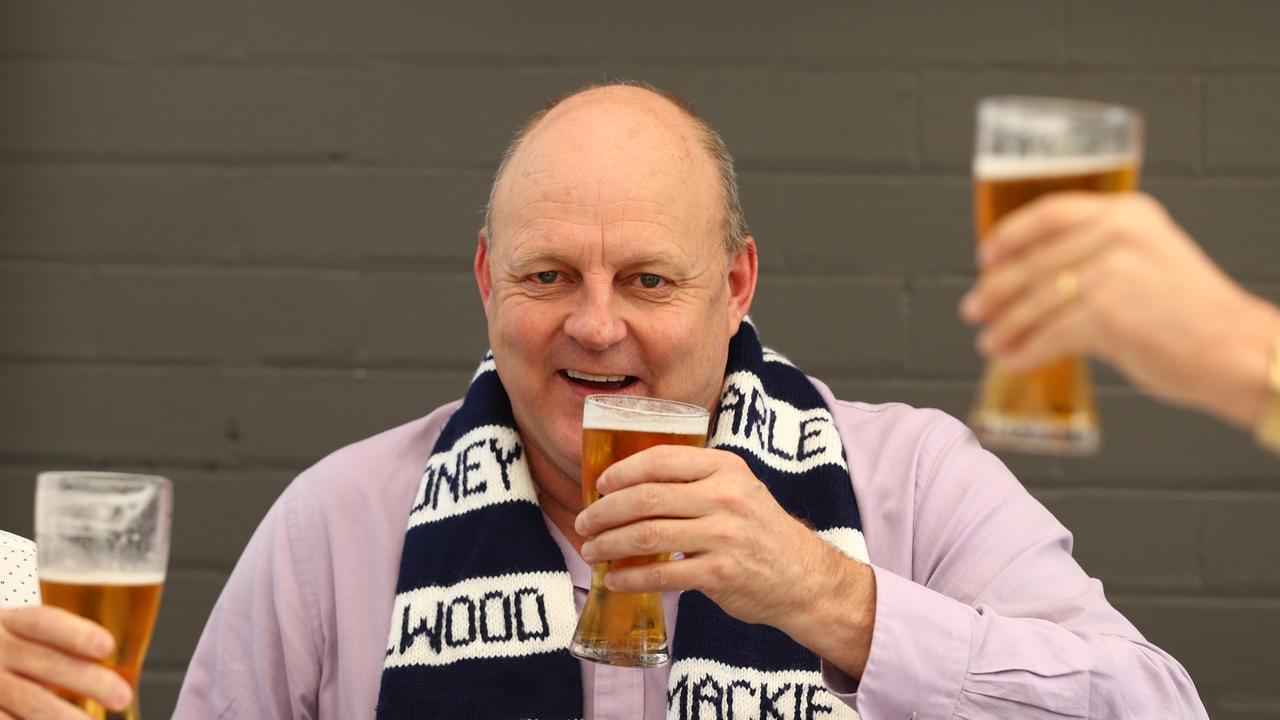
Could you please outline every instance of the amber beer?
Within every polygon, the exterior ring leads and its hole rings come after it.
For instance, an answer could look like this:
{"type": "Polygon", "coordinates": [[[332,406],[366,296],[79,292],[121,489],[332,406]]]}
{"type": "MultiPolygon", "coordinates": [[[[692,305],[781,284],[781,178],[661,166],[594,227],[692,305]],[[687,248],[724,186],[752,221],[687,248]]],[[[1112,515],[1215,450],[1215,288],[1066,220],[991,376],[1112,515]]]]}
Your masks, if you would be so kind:
{"type": "MultiPolygon", "coordinates": [[[[979,106],[978,149],[974,161],[975,225],[980,244],[1003,217],[1042,195],[1063,191],[1126,192],[1137,189],[1141,147],[1141,117],[1129,109],[1095,103],[1047,98],[989,98],[979,106]]],[[[987,366],[971,417],[971,426],[986,445],[999,449],[1069,455],[1089,454],[1097,450],[1100,439],[1098,415],[1087,362],[1079,357],[1067,357],[1030,373],[1014,373],[994,361],[987,366]]]]}
{"type": "MultiPolygon", "coordinates": [[[[1059,450],[1074,448],[1083,453],[1096,449],[1098,419],[1088,364],[1080,357],[1067,357],[1031,373],[1014,373],[993,362],[987,370],[975,420],[980,435],[996,448],[1010,445],[1000,440],[1007,434],[1023,434],[1020,450],[1038,442],[1059,450]]],[[[1017,163],[979,163],[975,170],[975,210],[978,238],[986,238],[998,220],[1042,194],[1067,190],[1106,192],[1131,191],[1137,187],[1138,169],[1130,158],[1080,158],[1017,163]]]]}
{"type": "Polygon", "coordinates": [[[122,712],[109,711],[96,702],[55,687],[60,694],[96,720],[139,720],[138,681],[157,617],[167,565],[172,509],[172,484],[168,479],[156,476],[98,472],[44,472],[37,477],[35,530],[39,557],[39,575],[42,604],[63,608],[105,627],[115,639],[115,649],[102,663],[122,676],[134,690],[133,703],[122,712]]]}
{"type": "MultiPolygon", "coordinates": [[[[115,651],[103,661],[105,665],[119,673],[136,691],[144,657],[154,628],[162,592],[164,577],[159,575],[118,575],[112,574],[60,575],[56,573],[42,573],[39,579],[43,604],[60,607],[100,624],[110,631],[116,640],[115,651]]],[[[136,717],[136,709],[122,713],[111,713],[94,701],[73,698],[90,717],[103,720],[116,717],[132,719],[136,717]]]]}
{"type": "MultiPolygon", "coordinates": [[[[582,467],[584,505],[589,505],[599,498],[595,482],[608,466],[633,454],[657,445],[681,445],[701,447],[705,444],[709,414],[701,407],[657,399],[615,395],[588,396],[584,405],[582,467]]],[[[603,578],[613,568],[631,567],[668,560],[669,554],[625,558],[593,565],[591,587],[579,621],[571,651],[578,657],[608,664],[645,667],[663,664],[669,659],[661,593],[623,593],[608,591],[603,578]]]]}

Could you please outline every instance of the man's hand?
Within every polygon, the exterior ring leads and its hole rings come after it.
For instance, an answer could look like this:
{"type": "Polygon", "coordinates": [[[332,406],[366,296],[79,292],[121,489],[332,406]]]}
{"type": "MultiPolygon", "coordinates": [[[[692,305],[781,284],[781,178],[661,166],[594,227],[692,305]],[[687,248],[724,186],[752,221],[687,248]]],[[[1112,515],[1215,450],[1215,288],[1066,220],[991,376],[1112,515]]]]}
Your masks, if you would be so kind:
{"type": "Polygon", "coordinates": [[[590,563],[660,553],[683,552],[683,559],[611,571],[605,580],[610,589],[629,592],[699,589],[729,615],[745,622],[771,624],[854,677],[860,677],[869,651],[874,614],[874,579],[869,567],[846,557],[785,511],[739,457],[726,451],[677,446],[656,446],[613,464],[600,476],[597,486],[603,496],[579,515],[574,529],[589,540],[582,547],[583,558],[590,563]]]}
{"type": "Polygon", "coordinates": [[[960,305],[961,316],[970,323],[985,325],[977,340],[978,350],[1016,370],[1030,370],[1069,354],[1093,354],[1108,362],[1139,387],[1167,401],[1208,410],[1242,426],[1251,426],[1262,410],[1267,359],[1280,332],[1280,316],[1268,303],[1249,294],[1219,270],[1153,198],[1140,193],[1110,194],[1069,192],[1047,195],[1014,212],[998,224],[979,249],[982,276],[960,305]]]}
{"type": "Polygon", "coordinates": [[[53,693],[48,687],[58,687],[96,700],[111,710],[123,710],[132,700],[132,689],[122,677],[95,661],[106,657],[114,648],[114,639],[105,628],[60,608],[39,606],[0,611],[0,720],[16,718],[49,718],[59,720],[88,720],[85,714],[53,693]]]}

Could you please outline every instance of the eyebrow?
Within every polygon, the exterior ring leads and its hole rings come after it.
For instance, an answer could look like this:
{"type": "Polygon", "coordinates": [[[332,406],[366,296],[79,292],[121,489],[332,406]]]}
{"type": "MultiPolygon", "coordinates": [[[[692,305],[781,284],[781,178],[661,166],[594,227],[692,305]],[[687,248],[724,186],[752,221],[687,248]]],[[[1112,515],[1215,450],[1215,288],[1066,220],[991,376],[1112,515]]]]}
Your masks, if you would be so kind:
{"type": "MultiPolygon", "coordinates": [[[[514,252],[512,256],[512,263],[516,268],[547,261],[567,265],[573,265],[574,261],[569,254],[553,249],[535,249],[514,252]]],[[[643,266],[679,267],[680,263],[669,253],[655,252],[646,252],[629,257],[618,266],[622,268],[631,268],[643,266]]]]}

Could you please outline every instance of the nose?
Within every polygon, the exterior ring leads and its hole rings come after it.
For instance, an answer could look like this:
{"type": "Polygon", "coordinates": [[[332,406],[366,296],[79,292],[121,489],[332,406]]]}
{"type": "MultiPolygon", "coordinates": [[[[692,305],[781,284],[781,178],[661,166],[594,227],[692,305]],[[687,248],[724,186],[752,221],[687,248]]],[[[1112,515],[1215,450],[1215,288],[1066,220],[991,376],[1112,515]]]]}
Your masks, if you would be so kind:
{"type": "Polygon", "coordinates": [[[576,298],[577,303],[565,322],[564,329],[567,335],[586,348],[593,351],[603,351],[623,340],[627,331],[625,322],[615,311],[612,283],[602,283],[597,285],[584,285],[576,298]]]}

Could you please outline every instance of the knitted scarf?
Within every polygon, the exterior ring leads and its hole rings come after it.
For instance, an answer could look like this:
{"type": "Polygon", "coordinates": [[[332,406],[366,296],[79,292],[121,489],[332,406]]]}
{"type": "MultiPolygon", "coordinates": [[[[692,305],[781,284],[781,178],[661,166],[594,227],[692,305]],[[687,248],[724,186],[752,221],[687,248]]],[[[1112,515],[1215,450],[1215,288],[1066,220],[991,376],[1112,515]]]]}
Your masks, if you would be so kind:
{"type": "MultiPolygon", "coordinates": [[[[411,510],[399,572],[377,710],[379,719],[422,718],[582,718],[583,705],[580,661],[567,652],[577,622],[574,592],[562,553],[546,528],[510,404],[490,353],[480,365],[463,402],[442,431],[429,458],[411,510]]],[[[805,521],[825,540],[857,560],[868,560],[843,448],[831,414],[807,376],[783,357],[762,347],[750,322],[744,322],[730,344],[721,400],[707,445],[739,454],[785,510],[805,521]]],[[[768,624],[747,624],[727,615],[699,591],[685,591],[679,599],[667,696],[667,718],[682,720],[750,718],[857,718],[857,714],[824,689],[817,656],[768,624]]]]}

